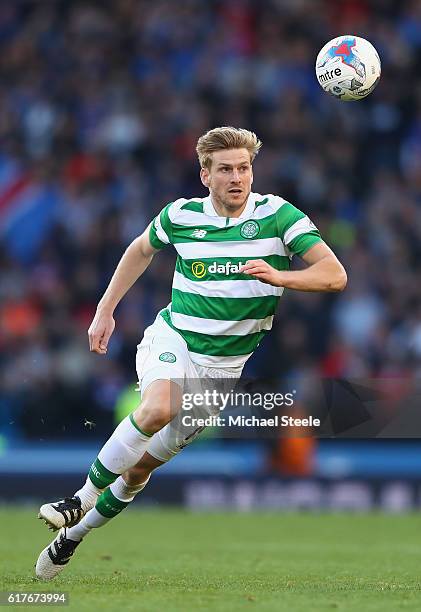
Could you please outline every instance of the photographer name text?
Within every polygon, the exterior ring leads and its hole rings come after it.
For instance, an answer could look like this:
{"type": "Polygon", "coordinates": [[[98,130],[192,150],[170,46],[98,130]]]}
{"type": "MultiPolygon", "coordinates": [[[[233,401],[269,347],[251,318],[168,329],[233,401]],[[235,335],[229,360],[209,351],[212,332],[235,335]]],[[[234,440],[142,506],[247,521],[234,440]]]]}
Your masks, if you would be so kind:
{"type": "Polygon", "coordinates": [[[230,415],[225,417],[225,416],[216,415],[203,418],[197,418],[190,414],[187,414],[182,417],[182,424],[187,427],[206,427],[211,426],[224,427],[228,426],[247,427],[320,427],[320,419],[309,416],[305,418],[300,418],[284,415],[279,417],[278,415],[268,418],[260,418],[254,415],[250,416],[239,415],[235,416],[230,415]]]}

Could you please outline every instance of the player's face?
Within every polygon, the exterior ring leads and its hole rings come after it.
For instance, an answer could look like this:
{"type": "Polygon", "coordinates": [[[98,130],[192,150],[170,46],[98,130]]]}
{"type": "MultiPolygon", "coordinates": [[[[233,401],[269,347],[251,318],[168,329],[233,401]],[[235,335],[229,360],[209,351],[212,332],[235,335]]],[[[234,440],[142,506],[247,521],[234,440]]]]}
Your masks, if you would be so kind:
{"type": "Polygon", "coordinates": [[[201,174],[202,183],[209,188],[213,203],[218,207],[221,207],[234,216],[236,213],[240,214],[245,205],[250,192],[253,179],[252,169],[249,152],[244,148],[236,149],[216,151],[212,155],[212,164],[210,169],[202,169],[201,174]]]}

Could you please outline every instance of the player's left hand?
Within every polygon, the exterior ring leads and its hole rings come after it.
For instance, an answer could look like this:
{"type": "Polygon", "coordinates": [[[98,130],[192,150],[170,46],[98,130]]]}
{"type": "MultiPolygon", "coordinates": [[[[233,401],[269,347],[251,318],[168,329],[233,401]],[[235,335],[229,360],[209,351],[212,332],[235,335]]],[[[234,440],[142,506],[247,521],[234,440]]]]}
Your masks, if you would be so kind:
{"type": "Polygon", "coordinates": [[[261,281],[275,286],[282,286],[280,280],[280,272],[261,259],[247,261],[245,265],[240,268],[240,273],[249,274],[261,281]]]}

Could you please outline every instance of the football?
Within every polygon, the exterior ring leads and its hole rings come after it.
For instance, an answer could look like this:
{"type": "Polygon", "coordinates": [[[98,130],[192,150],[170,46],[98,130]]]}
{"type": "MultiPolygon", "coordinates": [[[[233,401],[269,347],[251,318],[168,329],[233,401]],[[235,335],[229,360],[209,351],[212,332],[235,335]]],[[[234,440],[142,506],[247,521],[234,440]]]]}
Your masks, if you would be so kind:
{"type": "Polygon", "coordinates": [[[372,92],[378,83],[381,75],[381,64],[379,56],[373,45],[363,38],[352,35],[343,35],[331,40],[323,46],[316,59],[316,74],[318,82],[325,91],[343,101],[353,101],[363,99],[372,92]]]}

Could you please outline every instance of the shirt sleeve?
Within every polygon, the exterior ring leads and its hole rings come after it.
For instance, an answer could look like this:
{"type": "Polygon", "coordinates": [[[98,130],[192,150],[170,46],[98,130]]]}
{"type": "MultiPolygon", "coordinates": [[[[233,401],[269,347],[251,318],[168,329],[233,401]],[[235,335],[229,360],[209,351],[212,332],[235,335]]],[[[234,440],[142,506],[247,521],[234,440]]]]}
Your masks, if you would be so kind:
{"type": "Polygon", "coordinates": [[[278,224],[280,237],[291,253],[301,256],[310,248],[317,243],[323,241],[317,228],[308,216],[291,204],[286,202],[281,208],[279,212],[278,224]]]}
{"type": "Polygon", "coordinates": [[[149,233],[149,239],[152,246],[157,249],[162,249],[167,245],[172,243],[172,226],[168,211],[172,203],[171,201],[152,221],[149,233]]]}

